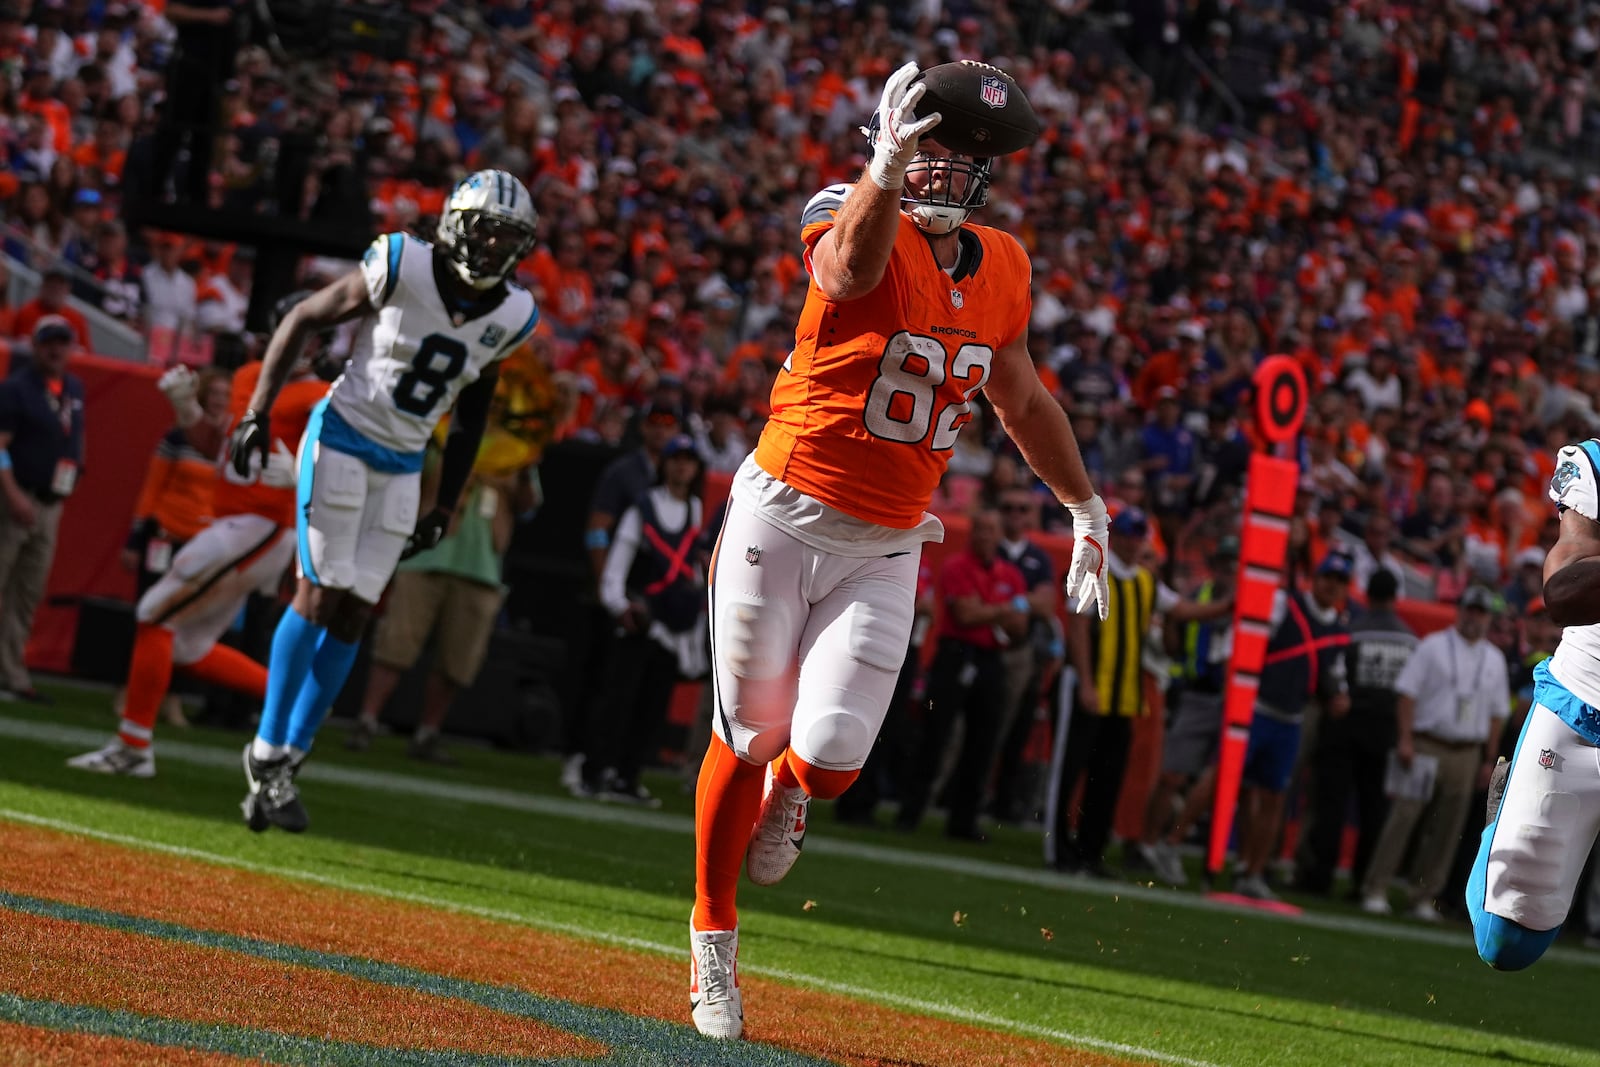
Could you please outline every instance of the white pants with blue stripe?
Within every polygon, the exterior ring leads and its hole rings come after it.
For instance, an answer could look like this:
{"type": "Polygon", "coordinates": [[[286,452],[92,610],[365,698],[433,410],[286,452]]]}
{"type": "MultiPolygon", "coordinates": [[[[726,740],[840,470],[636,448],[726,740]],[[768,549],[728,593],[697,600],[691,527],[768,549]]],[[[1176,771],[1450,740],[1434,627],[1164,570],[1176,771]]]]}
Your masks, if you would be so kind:
{"type": "Polygon", "coordinates": [[[363,601],[376,604],[393,574],[402,552],[415,527],[420,497],[420,473],[385,473],[373,470],[363,460],[325,446],[309,433],[301,445],[297,558],[299,574],[313,583],[331,589],[350,590],[363,601]]]}
{"type": "Polygon", "coordinates": [[[1482,910],[1535,931],[1554,929],[1565,920],[1590,850],[1600,829],[1600,750],[1547,708],[1537,703],[1531,708],[1512,764],[1502,805],[1479,862],[1486,861],[1482,910]]]}

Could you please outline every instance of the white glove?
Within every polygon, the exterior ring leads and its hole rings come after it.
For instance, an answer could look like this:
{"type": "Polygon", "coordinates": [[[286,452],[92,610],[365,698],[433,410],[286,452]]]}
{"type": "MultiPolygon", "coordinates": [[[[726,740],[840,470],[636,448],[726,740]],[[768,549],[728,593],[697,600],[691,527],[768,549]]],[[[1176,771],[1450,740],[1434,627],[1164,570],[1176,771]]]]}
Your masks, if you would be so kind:
{"type": "Polygon", "coordinates": [[[275,488],[292,488],[296,483],[296,467],[295,456],[281,439],[274,439],[273,448],[259,474],[259,483],[264,486],[275,488]]]}
{"type": "Polygon", "coordinates": [[[1086,615],[1092,607],[1102,622],[1107,618],[1109,599],[1107,576],[1108,514],[1102,499],[1093,494],[1088,500],[1066,506],[1073,519],[1073,550],[1064,588],[1066,595],[1076,601],[1075,611],[1086,615]]]}
{"type": "Polygon", "coordinates": [[[179,427],[186,428],[200,419],[203,413],[197,401],[199,378],[187,365],[178,364],[170,368],[158,379],[157,387],[167,398],[174,410],[179,427]]]}
{"type": "Polygon", "coordinates": [[[918,64],[911,62],[898,69],[886,82],[877,112],[878,126],[873,144],[874,154],[868,166],[868,175],[879,188],[894,191],[903,187],[906,168],[917,153],[919,138],[938,124],[943,117],[937,112],[915,120],[914,110],[925,91],[925,83],[910,84],[919,72],[918,64]]]}

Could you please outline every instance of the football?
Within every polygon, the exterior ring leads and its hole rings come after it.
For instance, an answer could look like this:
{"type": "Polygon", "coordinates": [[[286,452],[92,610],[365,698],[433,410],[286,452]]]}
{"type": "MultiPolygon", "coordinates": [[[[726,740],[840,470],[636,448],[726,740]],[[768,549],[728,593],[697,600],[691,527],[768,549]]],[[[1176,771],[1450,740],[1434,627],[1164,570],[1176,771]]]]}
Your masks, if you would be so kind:
{"type": "Polygon", "coordinates": [[[1042,133],[1042,127],[1026,96],[1009,74],[997,67],[968,60],[932,66],[918,77],[927,86],[916,110],[919,116],[939,112],[943,118],[927,136],[955,153],[976,157],[994,157],[1020,151],[1033,145],[1042,133]]]}

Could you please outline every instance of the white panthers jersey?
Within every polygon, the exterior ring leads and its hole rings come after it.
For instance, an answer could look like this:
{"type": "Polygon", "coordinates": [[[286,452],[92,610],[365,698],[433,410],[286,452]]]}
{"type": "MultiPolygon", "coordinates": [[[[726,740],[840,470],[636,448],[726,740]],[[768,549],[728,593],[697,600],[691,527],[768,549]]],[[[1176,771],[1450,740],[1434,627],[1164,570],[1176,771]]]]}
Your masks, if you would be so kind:
{"type": "MultiPolygon", "coordinates": [[[[1549,496],[1561,510],[1572,509],[1592,520],[1600,521],[1600,441],[1592,439],[1579,444],[1563,447],[1558,453],[1556,467],[1549,486],[1549,496]]],[[[1600,708],[1600,625],[1567,626],[1549,665],[1551,675],[1585,703],[1600,708]]]]}
{"type": "Polygon", "coordinates": [[[421,454],[441,417],[451,409],[460,391],[477,379],[487,366],[507,356],[532,333],[539,316],[530,292],[508,282],[508,296],[489,313],[459,322],[452,316],[434,276],[432,244],[409,234],[391,233],[379,236],[367,250],[361,263],[373,313],[360,323],[346,368],[330,389],[328,404],[349,427],[375,444],[402,454],[421,454]]]}

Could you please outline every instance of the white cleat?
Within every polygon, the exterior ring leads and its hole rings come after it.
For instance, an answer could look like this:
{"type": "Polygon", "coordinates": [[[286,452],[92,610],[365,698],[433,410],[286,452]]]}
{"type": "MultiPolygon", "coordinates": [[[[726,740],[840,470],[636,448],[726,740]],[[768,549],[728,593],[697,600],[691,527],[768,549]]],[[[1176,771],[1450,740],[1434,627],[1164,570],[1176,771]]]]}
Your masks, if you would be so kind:
{"type": "Polygon", "coordinates": [[[769,765],[767,770],[762,805],[747,848],[746,871],[752,883],[762,886],[775,885],[785,877],[800,856],[806,834],[809,797],[801,787],[786,787],[777,782],[769,765]]]}
{"type": "Polygon", "coordinates": [[[721,1040],[735,1040],[741,1037],[743,1025],[742,997],[737,977],[738,929],[727,931],[696,931],[691,928],[691,985],[689,997],[692,1017],[698,1033],[721,1040]]]}
{"type": "Polygon", "coordinates": [[[137,749],[127,745],[119,738],[114,738],[100,749],[71,758],[66,761],[69,767],[96,773],[141,778],[153,778],[156,772],[153,751],[149,748],[137,749]]]}
{"type": "Polygon", "coordinates": [[[1385,916],[1392,914],[1391,906],[1386,896],[1366,896],[1361,903],[1361,909],[1365,914],[1385,916]]]}

